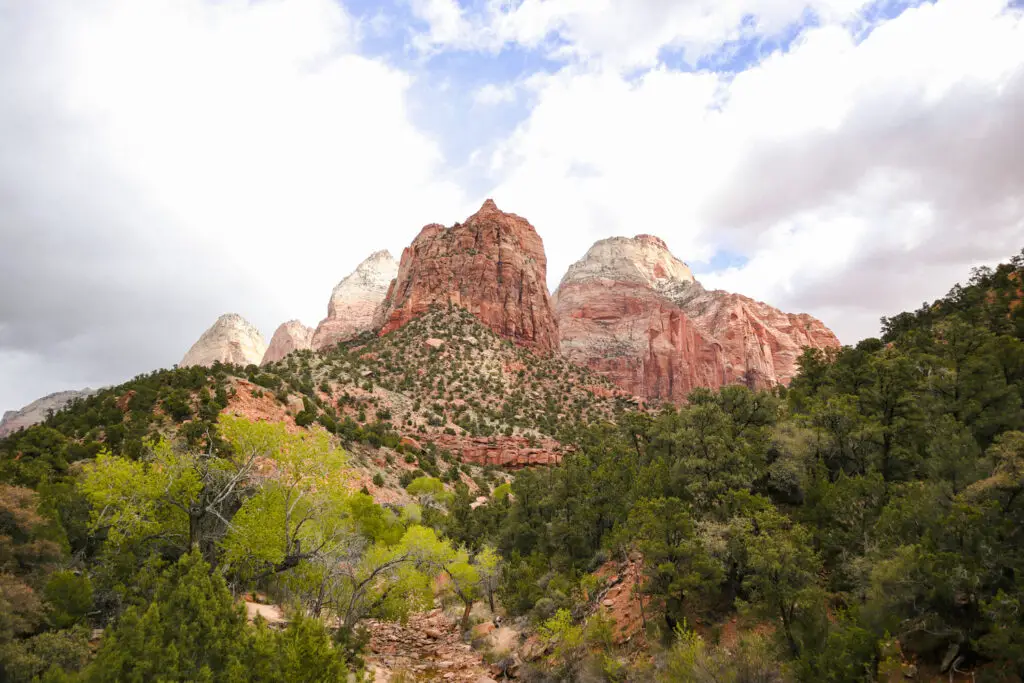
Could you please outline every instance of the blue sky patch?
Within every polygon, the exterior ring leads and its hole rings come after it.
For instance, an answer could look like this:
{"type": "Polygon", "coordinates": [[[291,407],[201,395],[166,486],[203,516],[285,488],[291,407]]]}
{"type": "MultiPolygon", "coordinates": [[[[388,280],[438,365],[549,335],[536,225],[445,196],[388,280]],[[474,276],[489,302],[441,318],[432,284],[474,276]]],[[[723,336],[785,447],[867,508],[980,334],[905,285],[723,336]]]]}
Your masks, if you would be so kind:
{"type": "Polygon", "coordinates": [[[741,254],[727,250],[719,250],[714,253],[710,260],[704,261],[689,261],[688,263],[697,278],[704,274],[719,272],[731,268],[741,268],[749,262],[749,258],[741,254]]]}

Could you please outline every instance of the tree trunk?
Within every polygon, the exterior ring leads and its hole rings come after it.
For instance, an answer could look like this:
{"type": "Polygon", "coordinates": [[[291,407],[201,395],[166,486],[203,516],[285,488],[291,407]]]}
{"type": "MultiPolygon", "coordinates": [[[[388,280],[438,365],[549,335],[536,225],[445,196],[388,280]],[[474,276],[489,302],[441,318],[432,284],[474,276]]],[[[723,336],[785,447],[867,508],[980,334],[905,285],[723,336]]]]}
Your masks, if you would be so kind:
{"type": "Polygon", "coordinates": [[[472,607],[473,607],[473,601],[469,601],[465,603],[465,607],[460,623],[460,628],[463,633],[469,630],[469,625],[472,607]]]}

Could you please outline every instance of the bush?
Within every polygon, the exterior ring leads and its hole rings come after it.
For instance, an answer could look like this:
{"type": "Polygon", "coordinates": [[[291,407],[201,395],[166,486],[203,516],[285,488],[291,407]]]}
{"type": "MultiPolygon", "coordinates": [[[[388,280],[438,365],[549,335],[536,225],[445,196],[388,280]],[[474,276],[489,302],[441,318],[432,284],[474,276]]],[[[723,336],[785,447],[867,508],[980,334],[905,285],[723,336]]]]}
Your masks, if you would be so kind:
{"type": "Polygon", "coordinates": [[[83,621],[93,606],[93,593],[90,581],[87,576],[77,576],[71,571],[61,571],[53,574],[44,589],[44,594],[50,606],[49,620],[52,626],[57,629],[63,629],[68,628],[83,621]]]}

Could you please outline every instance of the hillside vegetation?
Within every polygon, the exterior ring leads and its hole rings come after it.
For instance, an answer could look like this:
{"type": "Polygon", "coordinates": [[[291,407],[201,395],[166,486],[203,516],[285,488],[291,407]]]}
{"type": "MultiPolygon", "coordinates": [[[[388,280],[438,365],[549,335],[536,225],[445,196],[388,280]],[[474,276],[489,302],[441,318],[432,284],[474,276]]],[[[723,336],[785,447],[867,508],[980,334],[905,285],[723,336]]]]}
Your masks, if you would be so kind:
{"type": "Polygon", "coordinates": [[[457,309],[437,309],[384,338],[364,337],[322,354],[297,352],[266,368],[220,366],[159,371],[107,389],[0,443],[0,679],[15,681],[269,680],[333,681],[363,670],[369,620],[402,620],[441,601],[457,613],[461,633],[499,612],[530,638],[514,653],[493,653],[495,677],[506,671],[528,681],[892,681],[971,672],[977,681],[1014,681],[1024,674],[1024,313],[1021,301],[1024,255],[994,270],[981,270],[939,302],[884,320],[883,336],[834,352],[807,351],[792,386],[758,394],[742,387],[693,391],[684,406],[632,411],[633,401],[583,369],[512,346],[457,309]],[[557,450],[561,465],[521,470],[512,481],[492,466],[462,464],[459,450],[510,439],[557,450]],[[247,619],[239,598],[256,592],[285,608],[286,628],[247,619]],[[604,597],[630,571],[638,578],[626,598],[639,607],[640,621],[625,620],[604,597]]]}

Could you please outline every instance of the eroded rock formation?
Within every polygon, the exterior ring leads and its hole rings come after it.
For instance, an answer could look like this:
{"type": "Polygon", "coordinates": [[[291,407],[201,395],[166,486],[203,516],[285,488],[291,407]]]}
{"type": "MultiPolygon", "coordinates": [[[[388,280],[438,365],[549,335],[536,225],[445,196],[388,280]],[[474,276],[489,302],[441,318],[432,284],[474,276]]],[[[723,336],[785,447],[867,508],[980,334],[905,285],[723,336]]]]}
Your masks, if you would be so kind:
{"type": "Polygon", "coordinates": [[[304,325],[299,320],[291,320],[279,326],[272,337],[261,363],[263,365],[281,360],[293,351],[311,349],[314,330],[304,325]]]}
{"type": "Polygon", "coordinates": [[[398,273],[398,264],[388,251],[378,251],[361,263],[355,270],[334,288],[328,306],[328,316],[319,323],[311,341],[312,348],[320,350],[350,339],[373,329],[374,316],[386,296],[389,286],[398,273]]]}
{"type": "Polygon", "coordinates": [[[544,352],[556,351],[558,344],[557,328],[546,283],[546,258],[541,238],[530,223],[519,216],[500,211],[492,200],[487,200],[478,212],[462,223],[449,228],[436,224],[427,225],[402,255],[397,277],[391,285],[376,322],[382,334],[390,333],[428,310],[432,305],[452,303],[468,310],[498,334],[519,344],[544,352]]]}
{"type": "Polygon", "coordinates": [[[833,348],[841,345],[833,332],[819,320],[807,314],[786,313],[767,304],[742,295],[718,290],[706,290],[698,284],[685,290],[674,300],[698,328],[721,344],[729,363],[731,381],[743,381],[752,386],[763,388],[778,384],[787,384],[798,373],[797,360],[805,347],[820,348],[833,348]]]}
{"type": "Polygon", "coordinates": [[[245,366],[251,364],[258,364],[262,361],[267,350],[267,345],[261,332],[250,323],[238,314],[231,313],[220,316],[214,324],[202,334],[198,341],[191,347],[179,364],[182,367],[197,366],[212,366],[216,361],[245,366]]]}
{"type": "Polygon", "coordinates": [[[494,465],[509,469],[518,469],[540,465],[555,465],[562,461],[562,446],[556,441],[549,438],[543,438],[532,444],[524,437],[513,436],[479,437],[435,435],[432,440],[438,446],[455,454],[460,461],[480,465],[494,465]]]}
{"type": "Polygon", "coordinates": [[[840,344],[833,333],[811,316],[787,314],[749,298],[725,292],[705,290],[695,279],[687,266],[671,254],[662,240],[644,234],[634,238],[613,238],[597,242],[582,260],[570,268],[553,298],[563,355],[604,375],[624,389],[645,398],[680,402],[694,387],[716,388],[736,382],[759,388],[789,382],[796,372],[796,360],[804,346],[829,347],[840,344]]]}

